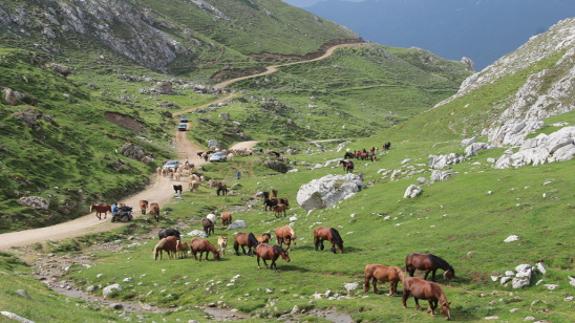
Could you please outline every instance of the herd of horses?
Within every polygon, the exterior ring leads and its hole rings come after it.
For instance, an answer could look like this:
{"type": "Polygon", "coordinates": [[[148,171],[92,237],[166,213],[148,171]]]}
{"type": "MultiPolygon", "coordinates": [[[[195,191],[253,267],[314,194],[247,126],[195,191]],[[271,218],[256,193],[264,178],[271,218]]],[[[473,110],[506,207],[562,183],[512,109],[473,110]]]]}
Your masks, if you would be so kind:
{"type": "MultiPolygon", "coordinates": [[[[369,150],[365,148],[359,150],[351,151],[347,151],[344,155],[343,159],[339,163],[343,169],[347,173],[352,173],[354,170],[354,164],[352,159],[361,160],[370,160],[373,162],[377,160],[377,147],[373,147],[369,150]]],[[[382,145],[382,151],[385,152],[391,150],[391,142],[387,142],[382,145]]]]}

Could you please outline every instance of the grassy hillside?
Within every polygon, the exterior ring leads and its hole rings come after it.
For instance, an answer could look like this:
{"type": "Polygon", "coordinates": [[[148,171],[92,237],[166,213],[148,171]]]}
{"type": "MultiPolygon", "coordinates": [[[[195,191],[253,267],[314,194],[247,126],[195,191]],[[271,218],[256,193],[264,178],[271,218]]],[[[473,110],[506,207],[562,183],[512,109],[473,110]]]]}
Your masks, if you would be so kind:
{"type": "Polygon", "coordinates": [[[322,139],[365,137],[406,120],[456,92],[459,84],[469,73],[462,63],[447,61],[423,50],[390,48],[371,44],[361,48],[340,49],[331,58],[318,62],[284,67],[276,74],[239,83],[236,87],[253,94],[213,112],[194,115],[195,120],[194,137],[199,140],[215,138],[227,143],[240,140],[236,134],[240,131],[250,138],[261,140],[278,140],[283,143],[322,139]],[[231,115],[229,120],[221,119],[222,112],[231,115]]]}

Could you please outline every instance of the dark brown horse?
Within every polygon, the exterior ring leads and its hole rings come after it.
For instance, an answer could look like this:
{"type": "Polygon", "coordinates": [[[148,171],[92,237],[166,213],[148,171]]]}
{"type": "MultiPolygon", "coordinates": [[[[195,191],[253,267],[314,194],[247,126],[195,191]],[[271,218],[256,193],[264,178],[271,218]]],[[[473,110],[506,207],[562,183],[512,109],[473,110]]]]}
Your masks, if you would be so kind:
{"type": "Polygon", "coordinates": [[[352,173],[354,170],[354,165],[353,161],[349,160],[342,160],[338,163],[341,165],[342,165],[343,170],[347,173],[352,173]]]}
{"type": "Polygon", "coordinates": [[[280,203],[278,203],[278,204],[274,206],[273,210],[276,218],[278,218],[282,216],[282,214],[285,218],[286,214],[286,211],[288,207],[287,205],[280,203]]]}
{"type": "Polygon", "coordinates": [[[334,228],[319,227],[313,230],[315,250],[324,250],[324,246],[323,241],[326,240],[330,241],[332,244],[331,252],[336,253],[336,247],[341,251],[339,252],[344,253],[343,241],[338,231],[334,228]]]}
{"type": "Polygon", "coordinates": [[[94,211],[95,211],[96,217],[100,220],[102,219],[101,215],[104,214],[104,219],[108,218],[107,217],[107,212],[111,212],[111,207],[110,205],[101,203],[102,204],[92,204],[90,207],[90,213],[94,211]]]}
{"type": "Polygon", "coordinates": [[[430,272],[432,273],[432,281],[435,281],[435,278],[437,269],[441,269],[445,271],[443,275],[446,280],[453,279],[455,276],[454,269],[448,262],[441,258],[437,256],[430,254],[425,254],[413,253],[409,255],[405,258],[406,271],[408,272],[409,276],[413,277],[416,270],[425,271],[424,279],[427,279],[430,272]]]}
{"type": "Polygon", "coordinates": [[[234,238],[234,249],[237,255],[239,256],[239,248],[241,247],[242,251],[244,255],[246,254],[245,247],[249,248],[248,249],[248,255],[253,255],[253,249],[255,249],[259,243],[259,242],[253,233],[249,232],[251,233],[238,233],[234,238]]]}
{"type": "Polygon", "coordinates": [[[280,247],[281,247],[285,242],[287,246],[286,250],[290,250],[291,242],[293,241],[295,246],[296,237],[295,232],[289,225],[287,225],[282,227],[275,229],[276,240],[280,247]]]}
{"type": "Polygon", "coordinates": [[[394,266],[387,266],[379,264],[369,264],[365,266],[364,273],[365,278],[364,283],[364,292],[367,293],[370,287],[370,281],[372,282],[373,286],[374,293],[378,294],[377,293],[377,281],[384,283],[389,281],[390,285],[389,296],[393,296],[397,293],[397,289],[398,283],[402,280],[404,276],[401,268],[394,266]]]}
{"type": "Polygon", "coordinates": [[[220,260],[220,254],[216,247],[211,244],[207,239],[200,238],[196,238],[191,241],[189,245],[191,249],[192,254],[197,261],[197,253],[201,254],[200,255],[199,260],[201,262],[204,251],[206,254],[206,259],[207,261],[210,251],[214,256],[215,260],[220,260]]]}
{"type": "Polygon", "coordinates": [[[151,203],[149,209],[150,209],[149,213],[158,223],[160,220],[160,207],[158,203],[151,203]]]}
{"type": "Polygon", "coordinates": [[[439,284],[431,282],[415,277],[406,277],[403,281],[403,294],[402,301],[404,308],[407,308],[407,301],[410,296],[414,297],[417,309],[420,310],[419,299],[427,300],[429,304],[428,312],[433,316],[438,305],[441,305],[441,313],[446,316],[449,321],[451,319],[450,310],[450,302],[448,302],[447,298],[439,284]]]}
{"type": "Polygon", "coordinates": [[[211,235],[210,234],[210,233],[214,233],[214,224],[210,219],[206,218],[204,218],[203,220],[202,218],[202,223],[203,229],[207,236],[211,235]]]}
{"type": "Polygon", "coordinates": [[[268,268],[277,270],[276,260],[281,256],[285,261],[290,262],[289,254],[288,254],[287,250],[282,249],[281,247],[276,245],[272,246],[264,243],[265,244],[259,244],[256,248],[255,252],[257,259],[258,268],[261,268],[260,263],[260,258],[262,259],[267,269],[268,268]],[[266,260],[272,260],[271,265],[268,267],[266,260]]]}
{"type": "Polygon", "coordinates": [[[141,200],[140,199],[139,204],[141,210],[141,214],[144,215],[145,215],[149,205],[149,202],[146,200],[141,200]]]}

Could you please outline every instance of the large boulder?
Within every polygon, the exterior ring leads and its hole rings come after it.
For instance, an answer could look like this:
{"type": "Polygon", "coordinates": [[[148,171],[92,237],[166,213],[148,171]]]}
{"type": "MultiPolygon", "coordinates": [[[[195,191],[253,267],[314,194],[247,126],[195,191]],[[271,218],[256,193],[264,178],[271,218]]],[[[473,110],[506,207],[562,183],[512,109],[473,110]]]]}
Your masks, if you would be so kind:
{"type": "Polygon", "coordinates": [[[453,173],[452,172],[448,170],[444,171],[440,170],[433,170],[430,178],[432,183],[437,182],[441,182],[445,181],[451,177],[453,173]]]}
{"type": "Polygon", "coordinates": [[[232,230],[237,229],[246,228],[247,226],[246,222],[243,220],[236,220],[226,228],[229,230],[232,230]]]}
{"type": "Polygon", "coordinates": [[[265,166],[271,169],[281,173],[287,173],[290,169],[291,168],[284,160],[278,159],[267,159],[264,163],[265,166]]]}
{"type": "Polygon", "coordinates": [[[49,201],[42,197],[36,196],[26,196],[28,197],[24,197],[20,198],[18,202],[22,205],[35,209],[47,210],[49,207],[49,201]]]}
{"type": "Polygon", "coordinates": [[[12,106],[16,106],[22,104],[35,105],[37,104],[37,100],[29,95],[18,91],[16,91],[10,88],[2,88],[2,101],[6,104],[12,106]]]}
{"type": "Polygon", "coordinates": [[[113,297],[117,295],[118,293],[122,291],[122,286],[121,288],[120,284],[115,283],[105,287],[102,292],[104,297],[107,298],[113,297]]]}
{"type": "Polygon", "coordinates": [[[345,175],[328,175],[305,184],[300,187],[297,194],[297,203],[303,208],[308,211],[315,209],[325,208],[334,206],[340,201],[351,197],[363,188],[363,180],[359,175],[351,174],[347,174],[345,175]]]}
{"type": "Polygon", "coordinates": [[[460,155],[453,153],[448,153],[450,154],[442,155],[430,155],[428,164],[430,168],[438,170],[442,170],[448,166],[460,163],[464,161],[464,157],[460,155]]]}
{"type": "Polygon", "coordinates": [[[469,145],[465,148],[465,157],[468,157],[475,156],[479,151],[491,149],[493,148],[490,144],[479,142],[481,143],[473,143],[469,145]]]}
{"type": "Polygon", "coordinates": [[[129,158],[137,160],[143,162],[147,164],[152,162],[154,161],[153,157],[146,153],[144,149],[140,146],[132,143],[125,143],[120,149],[121,154],[129,158]]]}

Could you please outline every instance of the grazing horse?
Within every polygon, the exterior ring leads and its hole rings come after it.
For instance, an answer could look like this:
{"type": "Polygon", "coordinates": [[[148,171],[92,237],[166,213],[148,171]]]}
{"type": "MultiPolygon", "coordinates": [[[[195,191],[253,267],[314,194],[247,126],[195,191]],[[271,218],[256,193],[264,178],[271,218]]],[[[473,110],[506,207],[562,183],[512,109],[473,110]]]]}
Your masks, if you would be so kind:
{"type": "Polygon", "coordinates": [[[158,258],[162,259],[162,257],[163,251],[167,251],[169,259],[171,259],[175,256],[177,249],[177,243],[178,239],[177,238],[173,236],[169,236],[169,237],[164,238],[159,241],[154,248],[153,255],[154,253],[154,260],[157,260],[158,258]]]}
{"type": "Polygon", "coordinates": [[[295,246],[296,236],[294,230],[288,225],[275,229],[276,240],[280,247],[281,247],[284,242],[285,242],[287,246],[287,247],[286,251],[290,249],[291,243],[293,240],[295,246]]]}
{"type": "Polygon", "coordinates": [[[100,220],[102,219],[101,215],[104,214],[104,219],[108,218],[107,217],[107,212],[111,212],[111,206],[107,204],[91,204],[90,209],[90,213],[94,211],[95,211],[96,217],[100,220]]]}
{"type": "Polygon", "coordinates": [[[199,187],[200,187],[200,183],[199,181],[191,180],[189,183],[189,188],[190,192],[194,192],[198,191],[199,187]]]}
{"type": "Polygon", "coordinates": [[[213,253],[215,260],[220,260],[220,254],[218,250],[206,239],[200,238],[195,238],[190,242],[191,251],[194,257],[194,259],[198,260],[197,253],[201,254],[200,255],[199,260],[201,262],[204,251],[206,254],[206,260],[208,260],[209,252],[213,253]]]}
{"type": "Polygon", "coordinates": [[[351,159],[355,157],[355,154],[351,152],[349,152],[349,151],[344,154],[344,159],[351,159]]]}
{"type": "Polygon", "coordinates": [[[386,142],[385,144],[384,142],[383,149],[385,151],[387,151],[391,149],[391,142],[386,142]]]}
{"type": "Polygon", "coordinates": [[[181,195],[183,192],[183,187],[180,183],[179,185],[173,185],[173,188],[175,192],[175,194],[177,194],[181,195]]]}
{"type": "Polygon", "coordinates": [[[313,230],[315,250],[324,250],[324,246],[323,241],[326,240],[330,241],[332,244],[331,252],[336,253],[336,245],[340,252],[344,254],[343,241],[338,231],[334,228],[319,227],[313,230]]]}
{"type": "Polygon", "coordinates": [[[407,301],[410,296],[414,297],[417,309],[420,310],[419,299],[427,300],[429,304],[428,312],[433,316],[438,305],[441,305],[441,313],[446,316],[449,321],[451,319],[450,308],[451,303],[447,300],[446,296],[439,284],[414,277],[408,277],[403,280],[403,294],[402,301],[404,308],[407,308],[407,301]]]}
{"type": "Polygon", "coordinates": [[[151,203],[149,208],[150,208],[149,214],[158,222],[160,221],[160,207],[158,203],[154,202],[155,203],[151,203]]]}
{"type": "Polygon", "coordinates": [[[354,165],[353,161],[349,160],[342,160],[338,163],[341,165],[342,165],[343,170],[347,173],[352,173],[354,169],[354,165]]]}
{"type": "Polygon", "coordinates": [[[160,240],[169,236],[173,236],[177,238],[178,240],[181,239],[181,235],[179,231],[177,229],[170,228],[166,229],[163,229],[159,231],[158,236],[160,240]]]}
{"type": "Polygon", "coordinates": [[[207,236],[211,235],[210,234],[210,233],[214,233],[214,222],[207,218],[203,218],[205,219],[202,219],[202,223],[203,229],[207,236]]]}
{"type": "Polygon", "coordinates": [[[262,259],[266,267],[272,269],[277,270],[276,260],[281,256],[285,260],[288,262],[292,261],[289,257],[288,251],[283,249],[277,245],[272,246],[264,243],[265,244],[260,244],[256,247],[255,252],[257,259],[258,268],[260,268],[260,258],[262,259]],[[268,267],[266,260],[272,260],[271,265],[268,267]]]}
{"type": "Polygon", "coordinates": [[[257,241],[260,243],[268,243],[271,239],[271,234],[267,233],[263,233],[262,235],[256,236],[257,241]]]}
{"type": "Polygon", "coordinates": [[[428,280],[426,279],[431,271],[432,275],[432,281],[435,281],[435,277],[437,269],[441,269],[445,271],[443,275],[446,280],[453,279],[455,276],[454,269],[448,262],[441,258],[437,256],[430,254],[423,254],[413,253],[408,255],[405,260],[406,270],[409,274],[409,276],[413,277],[416,270],[420,270],[425,271],[424,279],[428,280]]]}
{"type": "Polygon", "coordinates": [[[230,225],[232,222],[232,213],[226,211],[221,213],[221,217],[222,225],[225,226],[230,225]]]}
{"type": "Polygon", "coordinates": [[[365,266],[364,272],[365,276],[364,287],[364,292],[367,293],[370,287],[370,281],[372,282],[373,286],[374,293],[378,294],[377,285],[376,287],[378,281],[384,283],[389,281],[390,285],[389,296],[394,296],[397,292],[397,287],[399,282],[403,279],[404,275],[401,268],[396,266],[387,266],[379,264],[369,264],[365,266]]]}
{"type": "Polygon", "coordinates": [[[278,218],[283,215],[285,218],[286,214],[286,211],[288,207],[287,205],[280,203],[278,203],[273,209],[276,218],[278,218]]]}
{"type": "Polygon", "coordinates": [[[191,250],[189,244],[186,242],[182,242],[181,240],[177,240],[176,245],[176,253],[180,255],[178,256],[181,258],[185,258],[187,257],[187,253],[191,250]]]}
{"type": "Polygon", "coordinates": [[[219,236],[217,242],[219,250],[222,256],[225,256],[225,253],[227,246],[228,237],[226,236],[219,236]]]}
{"type": "Polygon", "coordinates": [[[144,215],[145,215],[149,205],[149,202],[146,200],[141,200],[140,199],[139,204],[141,210],[141,214],[144,215]]]}
{"type": "Polygon", "coordinates": [[[239,256],[239,248],[241,247],[242,251],[244,255],[246,254],[245,247],[249,248],[248,249],[248,255],[253,255],[253,249],[258,246],[259,242],[253,233],[239,233],[235,236],[234,241],[234,249],[237,256],[239,256]]]}

